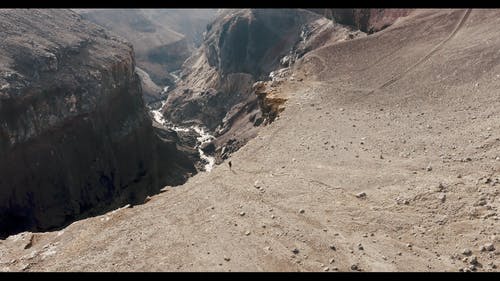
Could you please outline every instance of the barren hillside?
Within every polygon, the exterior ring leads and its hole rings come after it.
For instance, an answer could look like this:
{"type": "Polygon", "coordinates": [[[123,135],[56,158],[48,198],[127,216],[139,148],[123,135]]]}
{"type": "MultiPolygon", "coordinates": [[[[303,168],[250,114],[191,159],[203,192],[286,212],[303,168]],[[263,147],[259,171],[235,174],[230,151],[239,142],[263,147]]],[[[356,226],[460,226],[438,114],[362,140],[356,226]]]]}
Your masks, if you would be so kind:
{"type": "Polygon", "coordinates": [[[274,94],[286,100],[285,109],[275,121],[259,130],[258,135],[211,172],[197,174],[180,187],[165,187],[163,192],[132,208],[125,207],[103,215],[78,221],[59,231],[40,233],[23,233],[0,241],[0,269],[7,271],[393,271],[498,271],[500,248],[499,198],[500,168],[500,10],[424,10],[414,11],[380,32],[347,41],[333,40],[306,54],[293,65],[291,73],[273,87],[274,94]]]}

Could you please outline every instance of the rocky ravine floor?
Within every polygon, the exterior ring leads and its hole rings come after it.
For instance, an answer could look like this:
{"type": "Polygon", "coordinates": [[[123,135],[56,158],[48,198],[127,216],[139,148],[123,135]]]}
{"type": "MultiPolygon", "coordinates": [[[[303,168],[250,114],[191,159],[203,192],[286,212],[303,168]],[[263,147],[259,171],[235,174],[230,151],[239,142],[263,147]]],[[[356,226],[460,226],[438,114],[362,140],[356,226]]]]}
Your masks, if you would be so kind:
{"type": "Polygon", "coordinates": [[[49,271],[317,271],[457,271],[461,270],[498,271],[499,240],[500,236],[498,188],[500,184],[500,60],[498,26],[500,19],[498,10],[473,10],[453,37],[447,40],[464,16],[464,10],[418,11],[384,31],[367,37],[323,47],[305,56],[295,67],[294,79],[283,83],[279,89],[288,99],[286,109],[274,123],[261,129],[258,136],[231,156],[232,170],[225,164],[216,167],[209,173],[200,173],[180,187],[167,188],[144,204],[76,222],[60,231],[44,233],[22,233],[0,242],[0,269],[5,270],[49,271]],[[437,51],[431,51],[444,40],[437,51]]]}

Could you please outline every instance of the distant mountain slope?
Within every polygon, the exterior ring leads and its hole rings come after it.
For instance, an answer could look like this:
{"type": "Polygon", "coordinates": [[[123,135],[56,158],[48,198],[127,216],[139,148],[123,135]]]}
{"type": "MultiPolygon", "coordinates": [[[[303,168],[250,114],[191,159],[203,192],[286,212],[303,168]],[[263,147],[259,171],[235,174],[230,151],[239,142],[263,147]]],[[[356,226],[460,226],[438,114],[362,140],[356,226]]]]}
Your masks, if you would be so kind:
{"type": "MultiPolygon", "coordinates": [[[[73,9],[85,18],[104,27],[131,42],[136,54],[137,65],[149,74],[150,78],[160,87],[175,85],[175,78],[169,73],[181,68],[183,62],[191,53],[194,48],[195,43],[201,40],[202,34],[215,11],[214,9],[200,10],[170,9],[73,9]]],[[[148,101],[156,99],[156,95],[146,95],[148,101]]]]}

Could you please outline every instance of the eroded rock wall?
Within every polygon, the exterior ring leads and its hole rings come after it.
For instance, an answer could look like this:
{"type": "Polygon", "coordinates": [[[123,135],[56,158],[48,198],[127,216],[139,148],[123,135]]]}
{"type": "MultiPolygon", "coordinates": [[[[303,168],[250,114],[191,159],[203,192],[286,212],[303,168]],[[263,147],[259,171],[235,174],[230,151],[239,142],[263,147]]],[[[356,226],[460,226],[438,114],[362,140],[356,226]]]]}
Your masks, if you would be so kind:
{"type": "Polygon", "coordinates": [[[159,129],[153,129],[150,118],[145,110],[139,78],[135,71],[135,61],[132,46],[121,39],[114,37],[104,30],[82,19],[79,15],[67,10],[0,10],[0,75],[0,231],[2,235],[23,230],[44,230],[59,226],[77,218],[102,212],[127,203],[139,203],[148,194],[153,193],[165,185],[182,184],[189,173],[196,172],[192,162],[177,146],[174,140],[159,137],[159,129]]]}

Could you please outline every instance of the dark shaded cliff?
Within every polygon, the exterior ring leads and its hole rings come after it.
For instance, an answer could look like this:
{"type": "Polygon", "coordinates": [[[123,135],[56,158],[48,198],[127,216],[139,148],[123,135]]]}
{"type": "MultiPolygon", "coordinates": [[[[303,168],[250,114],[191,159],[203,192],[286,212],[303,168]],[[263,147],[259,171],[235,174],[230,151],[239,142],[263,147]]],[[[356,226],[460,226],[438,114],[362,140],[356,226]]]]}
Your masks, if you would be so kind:
{"type": "Polygon", "coordinates": [[[0,235],[26,230],[46,230],[84,216],[96,214],[127,203],[141,203],[146,195],[156,192],[165,185],[182,184],[189,173],[195,173],[193,163],[187,156],[189,149],[183,148],[179,150],[173,138],[158,136],[169,136],[160,129],[153,129],[144,105],[139,77],[136,73],[132,46],[68,10],[0,10],[0,85],[0,235]]]}

